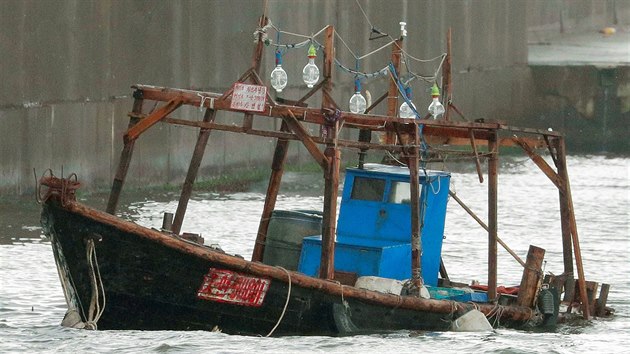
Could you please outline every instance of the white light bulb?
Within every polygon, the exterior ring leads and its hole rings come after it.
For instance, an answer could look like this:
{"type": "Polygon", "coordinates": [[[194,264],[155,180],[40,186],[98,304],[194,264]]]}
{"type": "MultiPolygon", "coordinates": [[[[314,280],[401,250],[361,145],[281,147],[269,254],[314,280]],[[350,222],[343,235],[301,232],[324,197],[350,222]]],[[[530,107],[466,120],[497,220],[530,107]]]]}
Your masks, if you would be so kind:
{"type": "Polygon", "coordinates": [[[358,91],[353,94],[349,101],[349,108],[352,113],[362,114],[365,112],[366,108],[367,102],[363,95],[358,91]]]}
{"type": "MultiPolygon", "coordinates": [[[[402,118],[408,118],[415,119],[416,115],[412,109],[407,103],[408,102],[403,102],[400,107],[399,110],[399,117],[402,118]]],[[[412,106],[414,110],[416,108],[414,104],[412,102],[412,106]]]]}
{"type": "Polygon", "coordinates": [[[288,80],[287,73],[282,67],[282,61],[281,52],[277,50],[276,55],[276,66],[271,73],[271,84],[274,89],[278,92],[282,92],[282,90],[286,87],[288,80]]]}
{"type": "Polygon", "coordinates": [[[287,72],[283,69],[281,65],[277,65],[271,73],[271,84],[274,89],[278,92],[282,92],[282,91],[286,86],[288,82],[287,72]]]}
{"type": "Polygon", "coordinates": [[[319,78],[319,70],[317,66],[316,66],[314,62],[316,55],[316,51],[313,45],[311,45],[308,52],[308,57],[309,61],[308,62],[303,69],[303,80],[307,87],[311,88],[318,82],[319,78]]]}
{"type": "Polygon", "coordinates": [[[405,99],[399,108],[399,117],[402,118],[408,118],[415,119],[417,114],[413,111],[416,109],[415,105],[411,101],[412,95],[410,86],[405,89],[405,94],[407,98],[411,104],[411,108],[405,99]]]}
{"type": "Polygon", "coordinates": [[[437,119],[446,112],[444,107],[439,100],[440,92],[438,87],[436,83],[435,82],[431,90],[432,102],[428,107],[428,111],[431,115],[433,119],[437,119]]]}
{"type": "Polygon", "coordinates": [[[431,115],[433,119],[438,119],[439,117],[445,113],[445,109],[441,102],[440,102],[438,97],[433,97],[433,101],[432,102],[428,108],[428,111],[431,115]]]}

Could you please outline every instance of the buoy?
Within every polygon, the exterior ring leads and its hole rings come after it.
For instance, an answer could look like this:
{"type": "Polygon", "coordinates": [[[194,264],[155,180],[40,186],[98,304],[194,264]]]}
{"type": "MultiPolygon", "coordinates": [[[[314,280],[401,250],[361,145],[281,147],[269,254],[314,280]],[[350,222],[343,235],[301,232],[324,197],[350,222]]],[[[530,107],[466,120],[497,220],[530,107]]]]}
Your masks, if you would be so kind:
{"type": "Polygon", "coordinates": [[[612,35],[616,33],[616,29],[613,27],[606,27],[598,31],[603,34],[605,35],[603,36],[608,36],[612,35]]]}
{"type": "Polygon", "coordinates": [[[494,329],[483,313],[476,309],[472,309],[452,322],[451,330],[458,332],[478,332],[491,331],[494,329]]]}

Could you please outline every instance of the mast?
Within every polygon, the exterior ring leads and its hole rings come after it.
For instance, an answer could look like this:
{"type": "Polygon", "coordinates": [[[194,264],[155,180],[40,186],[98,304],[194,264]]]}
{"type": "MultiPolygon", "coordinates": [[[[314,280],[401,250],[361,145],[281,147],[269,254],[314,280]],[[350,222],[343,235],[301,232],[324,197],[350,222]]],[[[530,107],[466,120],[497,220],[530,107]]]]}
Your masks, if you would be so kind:
{"type": "MultiPolygon", "coordinates": [[[[337,201],[339,182],[339,169],[340,151],[336,143],[339,126],[339,121],[334,113],[332,122],[323,128],[326,129],[328,138],[333,140],[327,144],[324,152],[327,162],[324,174],[325,182],[322,233],[322,249],[319,274],[322,279],[334,279],[334,265],[337,201]]],[[[323,71],[324,83],[322,90],[323,97],[322,102],[322,111],[336,111],[331,95],[332,87],[332,65],[334,57],[334,28],[329,25],[325,32],[324,63],[323,71]]]]}

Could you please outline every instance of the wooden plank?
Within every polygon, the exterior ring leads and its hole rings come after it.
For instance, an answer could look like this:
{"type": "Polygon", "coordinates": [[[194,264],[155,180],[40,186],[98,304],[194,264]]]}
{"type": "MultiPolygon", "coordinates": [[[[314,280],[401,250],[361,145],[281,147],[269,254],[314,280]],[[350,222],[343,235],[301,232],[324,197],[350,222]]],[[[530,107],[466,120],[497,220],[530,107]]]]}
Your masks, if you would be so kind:
{"type": "Polygon", "coordinates": [[[517,306],[533,307],[540,281],[542,280],[542,265],[544,258],[545,250],[536,246],[530,245],[528,252],[524,269],[519,289],[517,300],[517,306]]]}
{"type": "MultiPolygon", "coordinates": [[[[176,234],[180,233],[187,207],[192,191],[194,182],[197,176],[201,162],[203,158],[207,144],[210,135],[211,129],[201,128],[199,132],[198,137],[189,166],[188,171],[183,184],[177,209],[174,218],[172,228],[172,232],[176,234]]],[[[212,109],[206,109],[203,119],[203,122],[212,122],[215,120],[217,111],[212,109]]]]}
{"type": "Polygon", "coordinates": [[[488,159],[488,301],[493,302],[498,299],[496,291],[497,285],[497,244],[498,222],[498,216],[497,212],[498,208],[498,148],[496,131],[494,137],[489,139],[488,150],[490,156],[488,159]]]}
{"type": "Polygon", "coordinates": [[[610,288],[610,284],[605,284],[604,282],[601,286],[601,289],[600,294],[597,300],[597,308],[596,315],[600,317],[606,316],[607,314],[606,303],[607,305],[607,300],[610,288]]]}

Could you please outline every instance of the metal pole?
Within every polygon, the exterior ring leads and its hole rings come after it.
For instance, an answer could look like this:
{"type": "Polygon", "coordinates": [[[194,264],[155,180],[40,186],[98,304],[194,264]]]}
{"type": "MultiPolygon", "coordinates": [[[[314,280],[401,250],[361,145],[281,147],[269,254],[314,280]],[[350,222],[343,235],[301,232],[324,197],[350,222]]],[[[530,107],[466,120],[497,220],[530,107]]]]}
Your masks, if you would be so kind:
{"type": "Polygon", "coordinates": [[[498,222],[497,218],[498,198],[498,154],[497,133],[495,129],[488,139],[488,149],[490,156],[488,159],[488,297],[489,301],[497,301],[497,296],[496,290],[497,286],[497,234],[498,222]]]}

